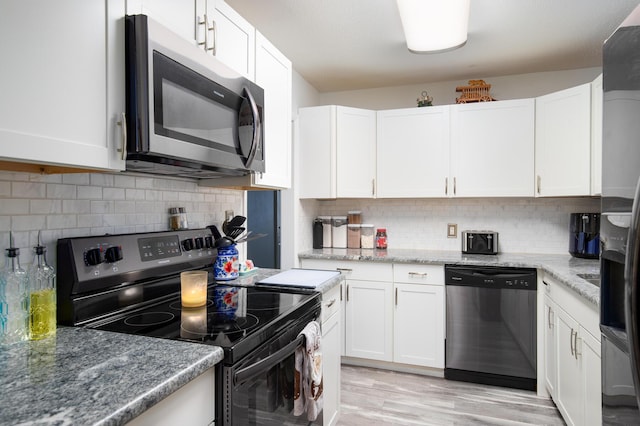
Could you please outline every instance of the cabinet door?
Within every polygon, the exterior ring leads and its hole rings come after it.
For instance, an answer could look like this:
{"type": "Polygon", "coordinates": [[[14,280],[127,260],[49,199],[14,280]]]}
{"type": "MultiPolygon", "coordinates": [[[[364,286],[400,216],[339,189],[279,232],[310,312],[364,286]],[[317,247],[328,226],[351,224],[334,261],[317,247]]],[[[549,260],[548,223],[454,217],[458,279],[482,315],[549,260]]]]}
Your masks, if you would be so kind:
{"type": "Polygon", "coordinates": [[[384,361],[392,361],[392,318],[393,312],[392,299],[392,283],[388,282],[360,281],[347,281],[346,292],[346,356],[355,357],[384,361]]]}
{"type": "Polygon", "coordinates": [[[596,338],[581,327],[580,331],[581,339],[582,374],[584,394],[584,425],[602,425],[602,398],[601,375],[601,348],[600,343],[596,338]]]}
{"type": "Polygon", "coordinates": [[[298,112],[299,116],[299,137],[297,143],[299,166],[298,165],[299,193],[300,198],[336,198],[335,175],[335,110],[336,106],[320,106],[314,107],[300,108],[298,112]]]}
{"type": "Polygon", "coordinates": [[[449,195],[467,197],[492,196],[533,196],[534,156],[534,99],[529,99],[458,105],[452,106],[451,117],[451,173],[449,195]]]}
{"type": "Polygon", "coordinates": [[[395,283],[394,343],[393,362],[439,368],[444,368],[444,286],[432,285],[395,283]]]}
{"type": "Polygon", "coordinates": [[[0,82],[0,157],[14,161],[88,168],[122,170],[125,162],[115,153],[123,144],[117,123],[124,111],[124,0],[86,1],[81,0],[35,1],[5,0],[0,15],[0,54],[3,64],[0,82]],[[25,18],[29,23],[30,31],[25,28],[25,18]],[[71,20],[70,16],[83,17],[71,20]]]}
{"type": "Polygon", "coordinates": [[[206,0],[208,17],[213,21],[209,24],[209,34],[213,33],[213,38],[210,52],[228,66],[242,75],[253,81],[255,76],[255,45],[256,41],[255,28],[227,4],[222,0],[206,0]]]}
{"type": "Polygon", "coordinates": [[[545,359],[545,383],[551,397],[555,399],[556,395],[556,381],[557,373],[556,348],[555,346],[557,321],[555,317],[555,306],[549,297],[545,295],[544,298],[544,330],[543,330],[545,350],[544,349],[545,359]]]}
{"type": "Polygon", "coordinates": [[[341,312],[336,312],[322,324],[323,369],[324,405],[323,425],[335,425],[338,417],[340,404],[340,368],[341,332],[340,322],[341,312]]]}
{"type": "Polygon", "coordinates": [[[449,173],[449,106],[430,107],[377,111],[377,148],[376,197],[383,198],[443,197],[447,195],[447,181],[449,173]]]}
{"type": "MultiPolygon", "coordinates": [[[[195,44],[196,36],[196,1],[182,2],[177,2],[174,0],[127,0],[127,14],[144,14],[186,39],[195,44]]],[[[205,0],[202,0],[203,5],[205,0]]]]}
{"type": "Polygon", "coordinates": [[[602,126],[603,120],[603,84],[602,73],[591,83],[591,195],[600,195],[602,191],[602,144],[603,130],[602,126]]]}
{"type": "MultiPolygon", "coordinates": [[[[336,196],[343,198],[370,198],[375,195],[376,133],[376,115],[375,111],[337,106],[336,111],[336,138],[337,142],[336,161],[336,196]]],[[[308,173],[303,168],[302,173],[308,173]]]]}
{"type": "Polygon", "coordinates": [[[265,144],[265,172],[255,175],[255,185],[260,187],[285,188],[291,188],[291,174],[292,170],[291,155],[292,150],[291,141],[292,63],[266,39],[260,33],[256,33],[256,45],[255,74],[256,83],[265,90],[264,140],[265,144]]]}
{"type": "Polygon", "coordinates": [[[591,84],[586,84],[536,98],[535,162],[536,172],[536,196],[573,196],[590,194],[591,144],[591,84]]]}
{"type": "Polygon", "coordinates": [[[578,323],[561,308],[556,307],[556,318],[557,324],[556,333],[557,383],[555,402],[568,425],[579,425],[583,424],[583,390],[582,388],[583,384],[579,356],[575,355],[577,343],[576,333],[580,332],[578,323]]]}

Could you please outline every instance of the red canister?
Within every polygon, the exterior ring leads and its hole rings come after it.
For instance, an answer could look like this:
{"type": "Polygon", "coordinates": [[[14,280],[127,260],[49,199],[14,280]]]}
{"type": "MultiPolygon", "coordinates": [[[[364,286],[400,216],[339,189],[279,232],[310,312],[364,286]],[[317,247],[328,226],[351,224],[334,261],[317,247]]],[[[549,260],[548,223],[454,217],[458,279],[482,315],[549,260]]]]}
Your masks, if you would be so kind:
{"type": "Polygon", "coordinates": [[[376,232],[376,249],[387,249],[387,237],[386,228],[378,228],[376,232]]]}

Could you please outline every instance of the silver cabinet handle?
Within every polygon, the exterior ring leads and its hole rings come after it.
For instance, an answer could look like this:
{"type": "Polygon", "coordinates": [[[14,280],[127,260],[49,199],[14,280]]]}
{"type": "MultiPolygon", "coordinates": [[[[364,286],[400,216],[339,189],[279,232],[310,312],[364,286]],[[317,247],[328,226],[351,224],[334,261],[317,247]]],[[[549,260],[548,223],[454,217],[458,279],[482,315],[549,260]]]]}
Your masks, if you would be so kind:
{"type": "Polygon", "coordinates": [[[408,272],[408,275],[411,277],[426,278],[428,274],[429,273],[423,272],[408,272]]]}
{"type": "Polygon", "coordinates": [[[550,306],[548,306],[548,328],[551,329],[553,328],[553,322],[552,315],[552,311],[550,306]]]}
{"type": "Polygon", "coordinates": [[[352,269],[346,268],[336,268],[336,270],[342,273],[351,273],[352,271],[352,269]]]}
{"type": "Polygon", "coordinates": [[[448,177],[445,177],[445,195],[448,195],[448,177]]]}
{"type": "Polygon", "coordinates": [[[127,128],[126,115],[123,111],[123,113],[121,113],[121,120],[116,123],[121,127],[122,140],[122,144],[121,148],[117,149],[117,152],[121,153],[121,158],[123,161],[126,160],[127,138],[127,128]]]}
{"type": "Polygon", "coordinates": [[[333,299],[328,303],[327,303],[326,307],[329,308],[335,304],[336,300],[337,299],[333,299]]]}
{"type": "MultiPolygon", "coordinates": [[[[213,38],[212,36],[213,41],[211,45],[211,47],[207,47],[206,49],[207,51],[211,51],[214,56],[216,55],[217,51],[217,26],[216,21],[212,19],[211,22],[211,26],[207,28],[206,29],[205,34],[211,31],[213,38]]],[[[206,15],[205,18],[206,20],[206,15]]]]}
{"type": "Polygon", "coordinates": [[[541,192],[541,176],[539,175],[537,175],[536,183],[537,189],[537,194],[540,194],[541,192]]]}
{"type": "Polygon", "coordinates": [[[456,195],[457,190],[456,185],[457,187],[456,182],[456,177],[454,177],[453,180],[453,194],[456,195]]]}
{"type": "Polygon", "coordinates": [[[574,331],[575,330],[571,329],[570,342],[570,347],[571,355],[575,357],[574,340],[574,331]]]}
{"type": "Polygon", "coordinates": [[[376,195],[375,194],[375,179],[376,178],[372,179],[372,196],[376,195]]]}
{"type": "Polygon", "coordinates": [[[349,299],[349,286],[347,283],[346,290],[346,300],[348,303],[349,299]]]}
{"type": "Polygon", "coordinates": [[[343,286],[341,282],[340,287],[340,300],[342,303],[343,297],[343,286]]]}
{"type": "Polygon", "coordinates": [[[395,288],[395,306],[398,306],[398,288],[395,288]]]}
{"type": "Polygon", "coordinates": [[[578,349],[578,340],[582,340],[583,339],[578,339],[578,333],[576,332],[574,336],[574,351],[575,359],[578,360],[578,356],[582,355],[581,354],[578,349]]]}
{"type": "Polygon", "coordinates": [[[205,50],[208,44],[207,29],[207,16],[206,13],[202,19],[199,15],[196,18],[196,41],[198,46],[203,46],[205,50]],[[200,41],[198,35],[199,37],[200,32],[199,30],[200,26],[204,26],[205,30],[204,31],[204,40],[200,41]]]}

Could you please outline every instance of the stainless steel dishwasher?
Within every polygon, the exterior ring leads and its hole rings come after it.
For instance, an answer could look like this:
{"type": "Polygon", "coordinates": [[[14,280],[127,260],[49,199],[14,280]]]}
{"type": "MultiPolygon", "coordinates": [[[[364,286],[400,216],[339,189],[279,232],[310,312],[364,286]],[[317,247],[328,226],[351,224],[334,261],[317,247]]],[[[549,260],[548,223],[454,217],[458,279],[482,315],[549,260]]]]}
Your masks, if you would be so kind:
{"type": "Polygon", "coordinates": [[[537,278],[535,269],[504,267],[445,265],[446,311],[446,329],[445,378],[450,379],[523,389],[536,390],[536,304],[537,278]]]}

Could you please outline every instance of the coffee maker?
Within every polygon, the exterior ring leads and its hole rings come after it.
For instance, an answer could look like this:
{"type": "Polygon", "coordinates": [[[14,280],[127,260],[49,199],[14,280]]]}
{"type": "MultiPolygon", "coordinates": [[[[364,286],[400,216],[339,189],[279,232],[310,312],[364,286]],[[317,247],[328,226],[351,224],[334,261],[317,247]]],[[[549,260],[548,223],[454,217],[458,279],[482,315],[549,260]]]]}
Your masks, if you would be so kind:
{"type": "Polygon", "coordinates": [[[600,239],[599,235],[600,223],[600,213],[571,213],[570,217],[569,248],[569,253],[575,257],[594,259],[599,258],[599,247],[600,239]]]}

